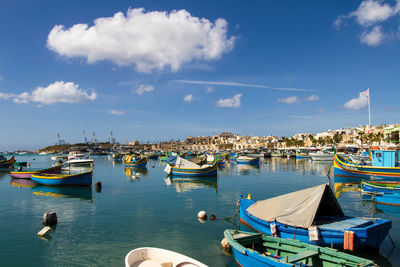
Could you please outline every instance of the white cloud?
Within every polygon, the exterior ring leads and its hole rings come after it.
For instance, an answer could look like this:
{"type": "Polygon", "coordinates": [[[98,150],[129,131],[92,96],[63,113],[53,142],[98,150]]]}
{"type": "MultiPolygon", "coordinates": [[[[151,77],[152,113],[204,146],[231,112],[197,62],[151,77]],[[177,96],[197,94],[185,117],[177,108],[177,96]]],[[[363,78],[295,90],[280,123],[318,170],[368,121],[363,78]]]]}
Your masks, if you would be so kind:
{"type": "Polygon", "coordinates": [[[278,101],[279,103],[290,104],[296,103],[300,102],[297,96],[290,96],[290,97],[278,99],[278,101]]]}
{"type": "Polygon", "coordinates": [[[118,116],[123,115],[126,113],[124,111],[118,110],[109,110],[108,113],[112,115],[120,115],[118,116]]]}
{"type": "Polygon", "coordinates": [[[239,108],[241,105],[241,100],[242,94],[237,94],[232,97],[233,98],[220,99],[214,104],[218,107],[226,107],[239,108]]]}
{"type": "Polygon", "coordinates": [[[261,88],[284,91],[315,91],[312,89],[293,88],[283,87],[274,87],[263,85],[259,85],[240,83],[236,82],[218,81],[207,81],[187,80],[174,80],[174,81],[179,83],[194,84],[208,85],[227,86],[246,87],[261,88]]]}
{"type": "Polygon", "coordinates": [[[319,96],[318,96],[314,94],[310,95],[307,99],[309,101],[316,101],[320,99],[319,96]]]}
{"type": "Polygon", "coordinates": [[[360,39],[361,43],[368,44],[366,45],[372,46],[376,46],[382,43],[385,36],[381,29],[381,26],[376,26],[369,32],[365,31],[361,34],[360,39]]]}
{"type": "Polygon", "coordinates": [[[159,11],[147,12],[142,8],[128,10],[126,16],[121,12],[115,13],[113,17],[97,18],[92,26],[85,24],[76,24],[66,30],[63,25],[57,25],[49,32],[47,43],[48,48],[63,56],[69,57],[85,57],[89,64],[103,60],[109,60],[120,66],[135,65],[137,71],[148,73],[155,69],[160,71],[169,66],[172,71],[178,71],[183,64],[195,61],[219,59],[223,54],[233,50],[235,37],[227,38],[227,20],[219,18],[214,23],[205,18],[195,17],[185,10],[174,10],[169,13],[159,11]]]}
{"type": "Polygon", "coordinates": [[[209,93],[215,92],[214,91],[214,87],[210,86],[206,88],[206,92],[209,93]]]}
{"type": "Polygon", "coordinates": [[[154,86],[150,85],[145,85],[143,84],[141,85],[135,90],[134,91],[136,94],[141,95],[145,93],[145,92],[149,92],[154,90],[154,86]]]}
{"type": "Polygon", "coordinates": [[[350,100],[344,104],[344,108],[353,110],[357,110],[362,108],[366,106],[367,106],[368,102],[368,97],[366,96],[359,96],[358,98],[354,98],[350,100]]]}
{"type": "Polygon", "coordinates": [[[185,100],[183,101],[189,103],[193,101],[193,95],[191,94],[189,94],[185,96],[183,100],[185,100]]]}
{"type": "Polygon", "coordinates": [[[355,17],[358,23],[363,26],[367,26],[375,23],[383,21],[387,19],[396,13],[395,7],[392,8],[389,4],[384,3],[379,0],[364,0],[360,5],[357,10],[354,11],[349,14],[350,17],[355,17]]]}
{"type": "Polygon", "coordinates": [[[2,75],[0,75],[0,81],[4,80],[4,76],[2,75]]]}
{"type": "Polygon", "coordinates": [[[12,98],[13,102],[20,104],[22,103],[26,104],[30,102],[34,102],[43,105],[51,105],[57,103],[78,103],[83,102],[87,100],[94,101],[97,97],[97,93],[93,90],[90,94],[88,91],[80,89],[78,85],[71,82],[57,81],[45,87],[38,87],[31,92],[24,92],[20,94],[10,94],[0,93],[1,94],[0,98],[5,99],[12,98]]]}

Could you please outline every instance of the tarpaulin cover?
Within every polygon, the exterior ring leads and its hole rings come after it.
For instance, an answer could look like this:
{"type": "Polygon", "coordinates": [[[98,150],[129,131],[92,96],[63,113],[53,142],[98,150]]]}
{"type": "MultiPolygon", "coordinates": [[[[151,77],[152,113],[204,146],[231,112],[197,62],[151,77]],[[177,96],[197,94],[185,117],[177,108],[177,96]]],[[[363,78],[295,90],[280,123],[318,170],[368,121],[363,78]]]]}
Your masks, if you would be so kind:
{"type": "Polygon", "coordinates": [[[324,184],[320,185],[269,199],[258,201],[245,210],[252,215],[262,220],[269,221],[275,221],[295,227],[307,228],[313,225],[318,225],[318,220],[322,216],[344,216],[343,212],[332,191],[328,184],[324,184]]]}
{"type": "Polygon", "coordinates": [[[199,165],[195,163],[188,160],[184,159],[180,157],[177,157],[176,164],[175,162],[175,167],[179,168],[194,169],[199,169],[200,167],[199,165]]]}

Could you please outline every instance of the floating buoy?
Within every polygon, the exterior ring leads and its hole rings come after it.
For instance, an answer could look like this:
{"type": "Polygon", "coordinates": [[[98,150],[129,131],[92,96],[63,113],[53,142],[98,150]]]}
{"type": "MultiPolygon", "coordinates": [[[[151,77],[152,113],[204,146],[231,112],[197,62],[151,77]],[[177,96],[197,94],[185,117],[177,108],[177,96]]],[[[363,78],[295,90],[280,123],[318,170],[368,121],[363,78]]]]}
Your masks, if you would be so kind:
{"type": "Polygon", "coordinates": [[[44,212],[43,219],[43,223],[45,226],[49,226],[56,225],[57,223],[57,216],[55,212],[46,212],[45,214],[44,212]]]}
{"type": "Polygon", "coordinates": [[[221,242],[221,246],[223,249],[227,249],[230,250],[231,248],[231,247],[228,240],[224,237],[221,242]]]}
{"type": "Polygon", "coordinates": [[[216,218],[217,217],[213,214],[211,215],[210,216],[210,220],[215,220],[216,218]]]}
{"type": "Polygon", "coordinates": [[[37,235],[40,237],[42,237],[48,234],[49,234],[49,233],[52,229],[51,227],[47,226],[46,226],[40,231],[39,231],[37,235]]]}
{"type": "Polygon", "coordinates": [[[200,211],[198,214],[198,218],[205,219],[206,220],[207,219],[207,215],[206,211],[200,211]]]}
{"type": "Polygon", "coordinates": [[[249,193],[247,197],[248,200],[252,200],[251,194],[249,193]]]}

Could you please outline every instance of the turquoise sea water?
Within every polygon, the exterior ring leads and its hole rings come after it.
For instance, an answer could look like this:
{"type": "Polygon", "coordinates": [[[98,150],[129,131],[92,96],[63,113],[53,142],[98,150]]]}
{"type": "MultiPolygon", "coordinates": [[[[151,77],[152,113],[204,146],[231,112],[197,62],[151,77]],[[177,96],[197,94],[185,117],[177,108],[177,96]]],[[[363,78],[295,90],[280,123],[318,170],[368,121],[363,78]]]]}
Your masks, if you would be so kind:
{"type": "MultiPolygon", "coordinates": [[[[163,171],[164,165],[155,160],[150,161],[146,171],[139,171],[139,178],[131,179],[134,169],[126,168],[120,163],[115,163],[105,157],[95,157],[94,182],[101,181],[103,186],[101,192],[96,192],[95,188],[58,188],[42,186],[30,187],[33,185],[12,180],[7,171],[0,172],[0,266],[124,266],[124,257],[131,250],[138,247],[151,246],[169,249],[194,258],[210,266],[236,266],[232,257],[223,253],[220,247],[224,229],[238,227],[234,223],[222,220],[199,222],[196,215],[200,210],[204,210],[218,218],[227,217],[234,213],[236,202],[240,195],[252,194],[253,199],[257,200],[272,197],[328,182],[327,174],[331,163],[314,163],[308,160],[301,160],[273,158],[261,163],[260,168],[232,165],[220,170],[218,178],[201,181],[168,179],[163,171]],[[42,229],[42,215],[48,211],[56,211],[58,218],[58,224],[50,239],[39,239],[36,234],[42,229]]],[[[331,176],[331,184],[346,215],[364,217],[379,217],[394,220],[391,235],[397,247],[393,249],[388,237],[382,244],[379,253],[358,253],[357,255],[373,259],[381,266],[400,266],[400,208],[373,204],[362,200],[360,192],[356,191],[356,186],[347,183],[334,185],[334,178],[331,176]]],[[[30,161],[32,167],[45,167],[51,164],[50,155],[28,155],[16,157],[17,161],[30,161]]]]}

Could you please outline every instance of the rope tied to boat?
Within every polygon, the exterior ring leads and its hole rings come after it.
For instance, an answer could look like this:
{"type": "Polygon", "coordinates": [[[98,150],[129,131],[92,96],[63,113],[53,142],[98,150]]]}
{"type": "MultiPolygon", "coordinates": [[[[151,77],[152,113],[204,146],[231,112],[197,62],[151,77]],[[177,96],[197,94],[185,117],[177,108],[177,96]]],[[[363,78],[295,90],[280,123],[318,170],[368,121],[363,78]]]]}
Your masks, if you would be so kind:
{"type": "Polygon", "coordinates": [[[239,214],[240,208],[240,197],[237,201],[236,205],[236,209],[233,215],[228,217],[222,218],[215,218],[215,220],[228,220],[234,218],[239,214]]]}

